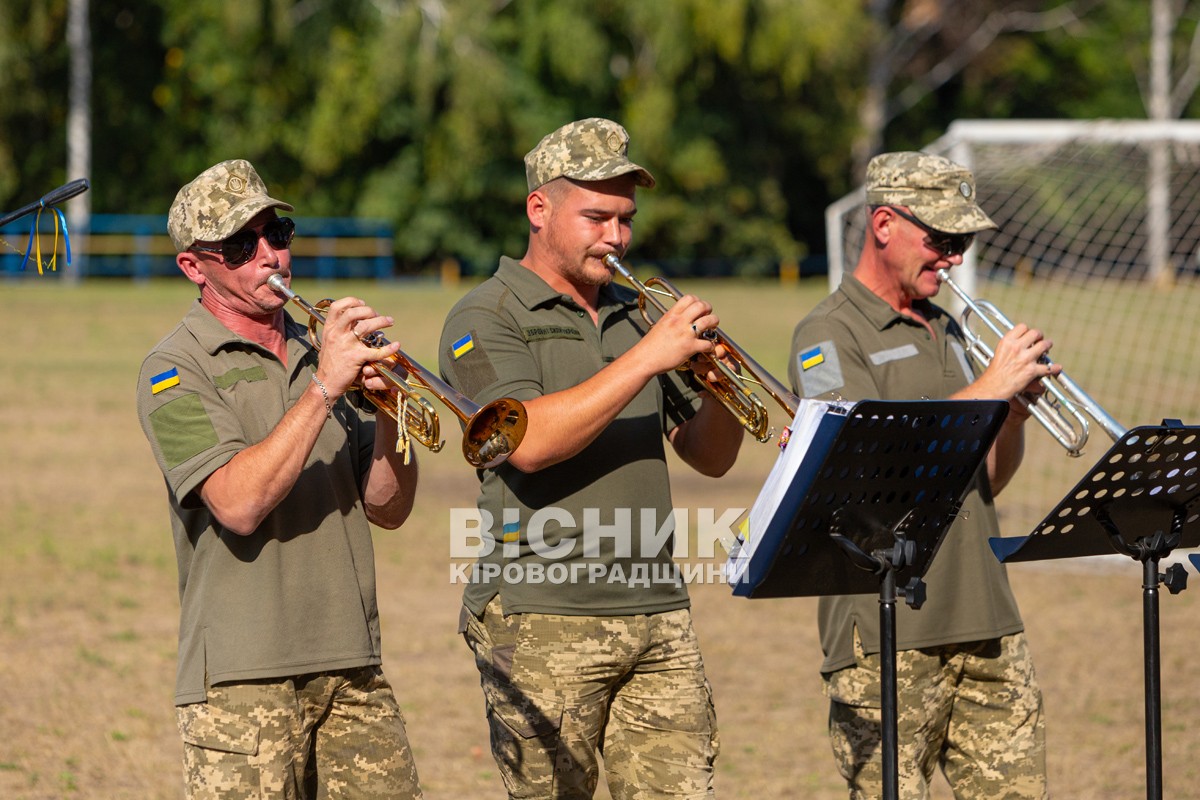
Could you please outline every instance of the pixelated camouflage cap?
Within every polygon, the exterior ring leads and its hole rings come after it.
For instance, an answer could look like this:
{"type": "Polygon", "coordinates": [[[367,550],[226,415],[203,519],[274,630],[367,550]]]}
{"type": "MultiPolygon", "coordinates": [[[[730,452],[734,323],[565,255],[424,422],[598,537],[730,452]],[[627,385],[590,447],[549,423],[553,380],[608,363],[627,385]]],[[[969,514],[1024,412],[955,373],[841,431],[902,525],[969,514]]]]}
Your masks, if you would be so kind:
{"type": "Polygon", "coordinates": [[[907,207],[913,215],[934,230],[949,233],[971,233],[998,227],[977,203],[974,177],[967,168],[943,157],[919,152],[894,152],[878,155],[869,162],[866,173],[866,202],[868,206],[890,205],[907,207]]]}
{"type": "Polygon", "coordinates": [[[197,241],[214,242],[225,239],[243,227],[256,215],[265,209],[274,207],[289,211],[294,210],[291,205],[270,197],[263,182],[251,164],[247,160],[238,159],[224,161],[209,168],[179,190],[170,208],[168,216],[168,231],[177,250],[181,253],[197,241]]]}
{"type": "Polygon", "coordinates": [[[634,172],[637,185],[652,189],[656,182],[649,171],[627,159],[629,135],[621,125],[603,118],[590,118],[570,123],[545,136],[524,158],[529,192],[556,178],[565,177],[582,181],[598,181],[634,172]]]}

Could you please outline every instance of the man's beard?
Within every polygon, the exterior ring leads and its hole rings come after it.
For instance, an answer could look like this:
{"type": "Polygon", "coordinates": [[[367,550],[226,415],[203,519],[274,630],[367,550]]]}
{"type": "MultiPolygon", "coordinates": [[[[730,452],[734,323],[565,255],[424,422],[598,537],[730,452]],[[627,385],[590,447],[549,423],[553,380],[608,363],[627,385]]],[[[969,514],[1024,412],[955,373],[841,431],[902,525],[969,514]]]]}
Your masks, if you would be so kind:
{"type": "Polygon", "coordinates": [[[564,272],[567,278],[578,285],[583,285],[601,287],[608,285],[613,280],[613,273],[604,266],[597,270],[589,270],[588,266],[590,259],[596,259],[603,266],[602,259],[609,251],[599,254],[588,252],[586,261],[580,262],[571,262],[565,266],[564,272]]]}

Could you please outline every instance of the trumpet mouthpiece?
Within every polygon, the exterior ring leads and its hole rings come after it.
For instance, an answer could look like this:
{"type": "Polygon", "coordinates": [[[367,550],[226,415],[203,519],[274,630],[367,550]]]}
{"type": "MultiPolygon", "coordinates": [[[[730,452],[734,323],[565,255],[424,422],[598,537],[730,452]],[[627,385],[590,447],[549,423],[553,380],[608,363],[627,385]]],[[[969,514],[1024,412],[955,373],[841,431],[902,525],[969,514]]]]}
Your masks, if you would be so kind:
{"type": "Polygon", "coordinates": [[[603,263],[617,274],[631,281],[635,280],[630,272],[620,260],[618,256],[613,253],[609,253],[602,258],[603,263]]]}
{"type": "Polygon", "coordinates": [[[292,293],[281,275],[275,272],[267,281],[269,286],[276,291],[289,297],[292,293]]]}

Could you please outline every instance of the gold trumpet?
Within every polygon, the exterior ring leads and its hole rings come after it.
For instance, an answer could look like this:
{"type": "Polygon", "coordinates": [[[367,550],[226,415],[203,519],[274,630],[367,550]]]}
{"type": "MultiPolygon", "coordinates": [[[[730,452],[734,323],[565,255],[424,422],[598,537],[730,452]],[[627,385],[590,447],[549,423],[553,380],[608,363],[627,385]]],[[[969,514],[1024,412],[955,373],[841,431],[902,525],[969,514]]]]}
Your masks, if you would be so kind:
{"type": "MultiPolygon", "coordinates": [[[[1089,396],[1064,371],[1056,376],[1046,376],[1040,380],[1046,391],[1042,395],[1031,398],[1023,394],[1017,395],[1018,399],[1072,457],[1080,457],[1089,435],[1089,416],[1116,442],[1128,431],[1089,396]]],[[[1015,326],[994,304],[984,300],[975,300],[950,279],[947,269],[938,269],[938,278],[960,298],[965,307],[960,317],[960,324],[968,345],[967,351],[985,370],[991,362],[994,352],[970,326],[969,319],[973,313],[982,320],[998,339],[1015,326]]],[[[1041,362],[1047,364],[1052,362],[1047,356],[1042,356],[1041,362]]]]}
{"type": "MultiPolygon", "coordinates": [[[[357,387],[370,402],[404,426],[409,435],[434,453],[440,451],[445,444],[440,435],[440,420],[432,404],[418,392],[423,388],[452,410],[464,426],[462,452],[467,461],[478,469],[487,469],[503,463],[519,445],[525,433],[528,420],[523,405],[513,398],[502,398],[483,406],[475,403],[401,351],[385,359],[372,362],[372,366],[399,391],[401,403],[388,391],[378,391],[357,387]],[[401,377],[395,370],[399,366],[410,378],[401,377]]],[[[271,288],[295,303],[309,314],[309,339],[317,350],[321,350],[321,338],[316,328],[325,324],[324,310],[332,301],[324,300],[313,306],[290,289],[280,275],[275,274],[267,281],[271,288]]],[[[360,339],[370,347],[384,347],[389,341],[377,331],[360,339]]]]}
{"type": "MultiPolygon", "coordinates": [[[[744,373],[739,375],[722,360],[711,354],[698,355],[710,368],[696,376],[710,394],[720,402],[760,442],[770,441],[774,432],[769,423],[769,416],[761,400],[746,384],[751,383],[761,386],[787,413],[788,424],[796,414],[800,400],[735,343],[718,327],[701,334],[707,339],[722,347],[744,373]],[[717,373],[718,379],[711,381],[706,377],[709,371],[717,373]]],[[[648,303],[661,314],[666,313],[666,307],[654,295],[660,295],[678,300],[683,294],[665,278],[653,277],[643,283],[613,254],[607,254],[602,260],[637,291],[639,308],[648,325],[655,324],[647,312],[648,303]]],[[[690,366],[686,363],[678,368],[682,371],[690,370],[690,366]]]]}

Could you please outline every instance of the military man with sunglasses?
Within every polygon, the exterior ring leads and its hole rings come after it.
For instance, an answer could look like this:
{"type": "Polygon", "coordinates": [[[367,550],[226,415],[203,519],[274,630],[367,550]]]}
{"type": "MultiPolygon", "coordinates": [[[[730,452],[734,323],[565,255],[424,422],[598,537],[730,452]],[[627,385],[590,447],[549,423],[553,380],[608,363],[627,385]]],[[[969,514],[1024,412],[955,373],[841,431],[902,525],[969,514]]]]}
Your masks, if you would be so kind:
{"type": "MultiPolygon", "coordinates": [[[[977,233],[997,227],[976,202],[974,177],[967,169],[944,158],[912,151],[877,155],[866,169],[866,239],[857,265],[836,290],[799,323],[793,336],[789,373],[794,391],[807,397],[894,400],[932,398],[1009,400],[1010,412],[989,456],[927,575],[928,601],[916,612],[902,604],[897,610],[897,662],[900,798],[926,798],[935,770],[940,767],[959,799],[1046,797],[1045,740],[1042,701],[1024,634],[1023,623],[1003,567],[989,550],[987,539],[999,533],[993,498],[1015,473],[1023,456],[1023,425],[1029,414],[1015,396],[1041,390],[1038,380],[1062,369],[1039,361],[1052,345],[1040,332],[1018,323],[996,346],[990,367],[976,376],[966,356],[962,330],[946,311],[929,301],[939,290],[938,270],[956,267],[977,233]]],[[[829,729],[836,761],[854,799],[882,797],[878,597],[864,595],[821,598],[818,615],[824,659],[821,669],[830,706],[829,729]]]]}
{"type": "Polygon", "coordinates": [[[177,327],[155,346],[143,363],[137,389],[139,418],[166,482],[179,574],[181,617],[175,704],[183,744],[187,798],[419,798],[421,794],[400,709],[380,666],[381,652],[370,523],[389,529],[399,528],[411,511],[417,479],[417,465],[396,452],[397,424],[387,415],[372,416],[346,396],[356,382],[381,391],[389,388],[368,364],[397,351],[397,343],[373,350],[361,338],[393,323],[354,297],[340,298],[329,307],[319,354],[266,281],[275,274],[290,280],[293,222],[276,214],[293,206],[271,197],[250,162],[235,159],[212,166],[178,192],[167,219],[181,272],[199,287],[199,298],[177,327]]]}

